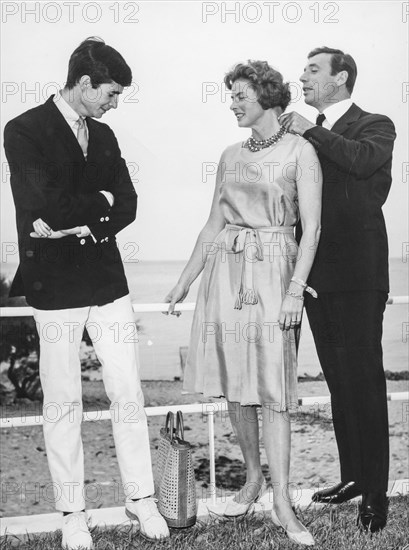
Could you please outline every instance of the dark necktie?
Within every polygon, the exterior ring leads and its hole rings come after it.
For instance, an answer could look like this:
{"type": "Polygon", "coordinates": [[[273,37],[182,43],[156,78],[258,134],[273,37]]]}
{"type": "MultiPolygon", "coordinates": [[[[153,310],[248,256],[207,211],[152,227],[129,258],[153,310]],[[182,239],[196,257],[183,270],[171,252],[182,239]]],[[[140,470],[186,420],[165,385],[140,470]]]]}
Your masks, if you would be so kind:
{"type": "Polygon", "coordinates": [[[317,116],[316,123],[318,126],[322,126],[324,121],[326,118],[324,114],[320,114],[317,116]]]}

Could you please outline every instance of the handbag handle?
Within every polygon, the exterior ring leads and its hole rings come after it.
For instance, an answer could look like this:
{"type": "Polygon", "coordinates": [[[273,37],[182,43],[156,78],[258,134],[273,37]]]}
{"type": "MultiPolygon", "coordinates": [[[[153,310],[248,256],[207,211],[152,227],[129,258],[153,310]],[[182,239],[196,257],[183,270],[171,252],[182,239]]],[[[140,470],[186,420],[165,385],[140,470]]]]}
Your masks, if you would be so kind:
{"type": "Polygon", "coordinates": [[[174,435],[174,413],[170,411],[167,414],[165,424],[165,432],[170,435],[170,438],[173,439],[174,435]]]}
{"type": "Polygon", "coordinates": [[[176,414],[176,425],[175,436],[182,440],[184,440],[184,425],[182,411],[178,410],[176,414]]]}

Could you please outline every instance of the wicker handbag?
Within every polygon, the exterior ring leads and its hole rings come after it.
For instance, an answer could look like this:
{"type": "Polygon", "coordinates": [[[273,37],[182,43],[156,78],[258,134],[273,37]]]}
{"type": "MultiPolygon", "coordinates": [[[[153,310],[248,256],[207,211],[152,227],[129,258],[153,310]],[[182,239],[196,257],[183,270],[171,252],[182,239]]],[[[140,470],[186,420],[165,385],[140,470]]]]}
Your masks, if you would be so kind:
{"type": "Polygon", "coordinates": [[[158,449],[158,473],[156,483],[156,491],[158,499],[158,508],[170,528],[186,528],[195,524],[197,511],[196,504],[195,478],[192,457],[192,448],[189,442],[184,440],[184,429],[182,412],[178,411],[176,415],[176,428],[174,421],[174,416],[173,412],[168,412],[164,428],[160,429],[160,439],[158,449]]]}

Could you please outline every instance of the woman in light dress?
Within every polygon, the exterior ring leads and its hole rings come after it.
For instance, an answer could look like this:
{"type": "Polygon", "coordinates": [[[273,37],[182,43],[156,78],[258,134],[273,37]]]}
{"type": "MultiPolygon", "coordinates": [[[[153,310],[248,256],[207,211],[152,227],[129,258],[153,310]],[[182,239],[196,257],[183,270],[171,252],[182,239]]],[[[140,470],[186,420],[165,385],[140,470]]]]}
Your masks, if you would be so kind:
{"type": "Polygon", "coordinates": [[[314,544],[314,538],[299,521],[293,511],[289,491],[290,441],[289,409],[298,407],[297,390],[297,355],[304,291],[315,293],[306,283],[314,258],[320,232],[322,175],[314,148],[303,138],[286,132],[279,122],[279,117],[290,102],[289,86],[283,82],[282,75],[262,60],[238,65],[226,75],[225,82],[231,93],[231,109],[240,128],[251,128],[251,137],[227,147],[220,159],[210,215],[198,238],[192,254],[177,283],[165,299],[170,304],[168,312],[173,314],[175,304],[185,299],[191,285],[203,270],[194,317],[184,379],[184,390],[214,397],[224,396],[227,400],[231,421],[242,451],[247,470],[246,483],[225,508],[225,516],[242,516],[266,490],[260,462],[258,410],[261,406],[263,441],[268,461],[274,498],[272,517],[274,523],[285,528],[288,536],[296,542],[309,546],[314,544]],[[294,236],[295,228],[301,219],[302,237],[298,247],[294,236]]]}

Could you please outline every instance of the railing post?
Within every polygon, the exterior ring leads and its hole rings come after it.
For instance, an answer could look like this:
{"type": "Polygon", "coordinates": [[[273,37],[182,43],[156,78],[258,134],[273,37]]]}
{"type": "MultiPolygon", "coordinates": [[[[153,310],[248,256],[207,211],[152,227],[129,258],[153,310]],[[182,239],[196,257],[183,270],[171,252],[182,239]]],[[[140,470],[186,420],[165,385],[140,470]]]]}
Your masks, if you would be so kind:
{"type": "Polygon", "coordinates": [[[215,451],[214,428],[214,411],[208,411],[207,414],[208,422],[209,444],[209,471],[210,475],[211,501],[211,505],[216,505],[216,486],[215,463],[215,451]]]}

